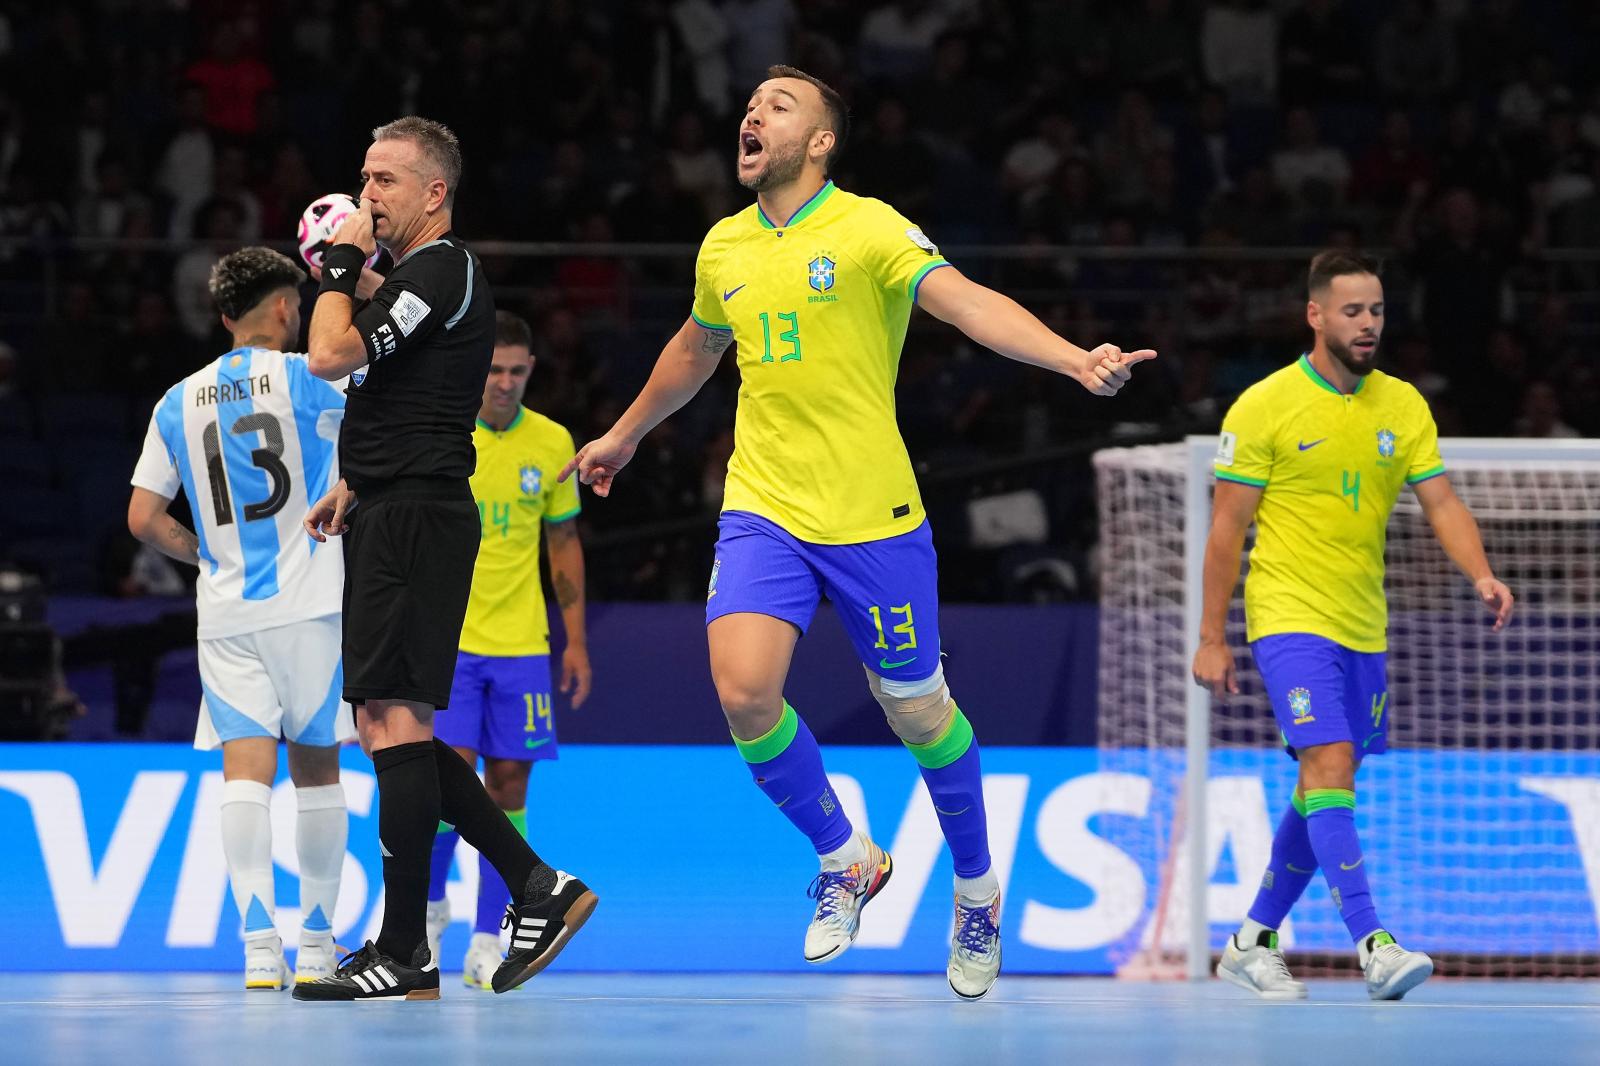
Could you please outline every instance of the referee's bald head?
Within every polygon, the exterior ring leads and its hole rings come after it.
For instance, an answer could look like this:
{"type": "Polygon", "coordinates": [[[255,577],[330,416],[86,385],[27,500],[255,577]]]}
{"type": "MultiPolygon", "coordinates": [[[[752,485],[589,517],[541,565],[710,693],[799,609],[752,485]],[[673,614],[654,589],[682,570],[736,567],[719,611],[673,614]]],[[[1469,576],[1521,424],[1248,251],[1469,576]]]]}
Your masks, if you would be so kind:
{"type": "Polygon", "coordinates": [[[406,116],[376,128],[372,132],[374,143],[389,140],[403,140],[412,142],[418,149],[419,160],[424,164],[425,170],[419,170],[418,175],[425,183],[437,180],[443,181],[446,188],[444,206],[448,209],[453,208],[456,191],[461,178],[463,166],[459,142],[455,134],[443,124],[420,116],[406,116]]]}

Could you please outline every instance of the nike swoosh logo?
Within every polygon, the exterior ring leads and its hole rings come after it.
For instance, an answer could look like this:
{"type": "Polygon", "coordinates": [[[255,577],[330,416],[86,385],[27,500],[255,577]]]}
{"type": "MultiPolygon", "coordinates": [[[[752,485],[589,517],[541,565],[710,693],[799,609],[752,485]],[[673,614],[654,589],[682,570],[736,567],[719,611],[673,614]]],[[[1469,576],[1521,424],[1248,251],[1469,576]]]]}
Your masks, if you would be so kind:
{"type": "Polygon", "coordinates": [[[792,795],[790,796],[786,796],[783,800],[776,803],[776,807],[781,808],[786,804],[792,799],[792,795]]]}
{"type": "Polygon", "coordinates": [[[524,742],[527,749],[535,749],[549,743],[551,738],[547,737],[539,739],[529,739],[524,742]]]}
{"type": "Polygon", "coordinates": [[[1286,868],[1291,872],[1302,874],[1310,874],[1315,872],[1314,869],[1302,869],[1297,867],[1291,863],[1286,863],[1286,868]]]}
{"type": "Polygon", "coordinates": [[[1364,856],[1356,861],[1356,863],[1347,865],[1343,863],[1340,863],[1340,870],[1347,871],[1353,870],[1361,865],[1364,861],[1364,856]]]}
{"type": "Polygon", "coordinates": [[[971,809],[971,805],[965,807],[958,811],[952,812],[943,810],[935,805],[935,809],[938,814],[950,817],[958,816],[965,813],[971,809]]]}
{"type": "Polygon", "coordinates": [[[723,294],[723,298],[725,302],[744,288],[749,283],[745,283],[733,289],[725,291],[723,294]]]}
{"type": "Polygon", "coordinates": [[[1327,440],[1329,438],[1321,438],[1310,443],[1300,442],[1298,444],[1298,449],[1303,452],[1312,448],[1327,440]]]}
{"type": "Polygon", "coordinates": [[[880,669],[892,669],[900,667],[916,661],[916,657],[912,657],[905,660],[891,663],[886,659],[881,659],[879,665],[880,669]]]}

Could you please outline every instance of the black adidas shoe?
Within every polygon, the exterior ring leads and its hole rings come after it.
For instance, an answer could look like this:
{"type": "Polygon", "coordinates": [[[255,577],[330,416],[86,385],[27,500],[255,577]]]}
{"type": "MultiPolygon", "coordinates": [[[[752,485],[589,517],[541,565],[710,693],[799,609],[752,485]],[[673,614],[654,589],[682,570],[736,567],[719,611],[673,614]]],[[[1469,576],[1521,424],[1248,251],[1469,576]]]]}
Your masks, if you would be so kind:
{"type": "Polygon", "coordinates": [[[556,871],[556,886],[550,894],[509,907],[501,926],[512,930],[509,954],[493,975],[492,986],[495,993],[503,993],[517,987],[546,968],[590,917],[598,902],[598,896],[581,881],[562,871],[556,871]]]}
{"type": "Polygon", "coordinates": [[[331,976],[295,985],[293,995],[295,999],[309,1001],[436,1000],[440,998],[439,972],[425,942],[419,946],[410,966],[402,964],[382,953],[370,939],[361,949],[346,956],[331,976]]]}

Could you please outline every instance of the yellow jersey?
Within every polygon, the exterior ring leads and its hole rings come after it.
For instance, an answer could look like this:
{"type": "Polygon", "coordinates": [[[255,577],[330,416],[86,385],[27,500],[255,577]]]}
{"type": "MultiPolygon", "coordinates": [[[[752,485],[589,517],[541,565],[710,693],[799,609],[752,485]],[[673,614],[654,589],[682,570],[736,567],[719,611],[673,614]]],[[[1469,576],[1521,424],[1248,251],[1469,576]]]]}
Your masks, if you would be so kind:
{"type": "Polygon", "coordinates": [[[1383,589],[1386,524],[1403,484],[1413,485],[1446,472],[1438,450],[1436,425],[1424,397],[1408,383],[1375,370],[1360,380],[1352,394],[1343,394],[1318,374],[1307,356],[1246,389],[1226,415],[1214,465],[1216,478],[1262,488],[1245,592],[1248,640],[1280,633],[1316,633],[1358,652],[1386,651],[1387,605],[1383,589]]]}
{"type": "Polygon", "coordinates": [[[923,233],[886,203],[844,192],[829,182],[782,225],[767,218],[756,204],[715,224],[704,239],[697,261],[693,318],[706,329],[732,331],[741,379],[736,416],[734,453],[730,459],[723,507],[763,515],[803,541],[825,544],[861,543],[916,530],[925,517],[913,470],[896,422],[894,387],[910,313],[923,278],[947,263],[923,233]]]}
{"type": "Polygon", "coordinates": [[[473,434],[477,460],[470,484],[480,515],[480,541],[467,612],[459,643],[461,651],[484,656],[528,656],[549,654],[549,627],[538,562],[542,525],[573,520],[580,510],[576,478],[558,484],[556,474],[575,453],[572,437],[564,427],[537,413],[521,408],[507,429],[498,432],[479,419],[473,434]]]}

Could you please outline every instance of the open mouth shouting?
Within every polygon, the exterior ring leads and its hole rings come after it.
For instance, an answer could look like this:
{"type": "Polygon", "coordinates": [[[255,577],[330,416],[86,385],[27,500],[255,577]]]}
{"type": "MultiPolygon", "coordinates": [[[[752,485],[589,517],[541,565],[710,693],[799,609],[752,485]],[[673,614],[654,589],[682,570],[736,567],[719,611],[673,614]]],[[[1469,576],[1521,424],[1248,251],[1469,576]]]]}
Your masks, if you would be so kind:
{"type": "Polygon", "coordinates": [[[745,169],[758,165],[765,155],[765,146],[758,135],[753,130],[743,130],[740,135],[738,163],[741,169],[745,169]]]}

